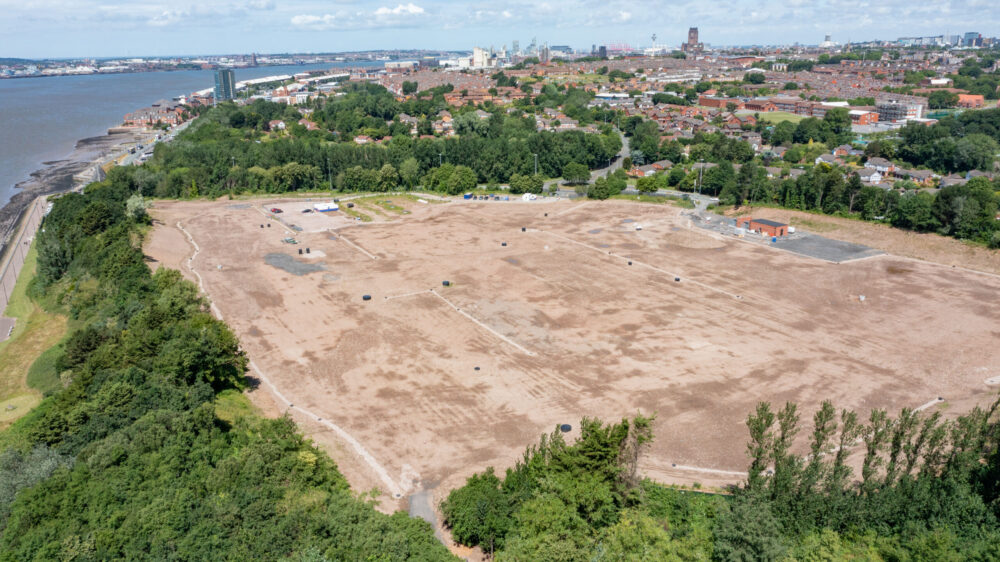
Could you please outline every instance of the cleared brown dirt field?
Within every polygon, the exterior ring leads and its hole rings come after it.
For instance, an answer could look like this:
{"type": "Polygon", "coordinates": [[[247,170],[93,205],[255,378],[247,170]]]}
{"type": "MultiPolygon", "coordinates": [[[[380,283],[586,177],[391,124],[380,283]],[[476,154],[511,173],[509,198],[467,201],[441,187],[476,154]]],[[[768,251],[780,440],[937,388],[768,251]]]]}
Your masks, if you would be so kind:
{"type": "MultiPolygon", "coordinates": [[[[804,423],[823,399],[866,415],[871,408],[917,407],[941,395],[954,414],[991,399],[997,389],[983,381],[1000,374],[1000,307],[995,306],[1000,278],[889,256],[836,265],[692,230],[676,208],[621,202],[457,202],[435,205],[400,202],[410,213],[362,224],[329,215],[311,217],[310,227],[294,234],[300,245],[282,244],[287,231],[262,213],[272,202],[243,207],[221,202],[158,202],[152,213],[158,220],[145,249],[157,262],[184,270],[194,248],[176,225],[179,221],[200,248],[192,263],[212,301],[239,336],[255,365],[295,407],[290,413],[316,441],[326,444],[354,486],[410,493],[424,487],[446,490],[485,466],[510,467],[539,436],[563,422],[577,426],[583,416],[613,420],[639,412],[657,414],[656,437],[641,467],[646,475],[663,481],[715,483],[736,480],[745,467],[746,415],[760,401],[798,401],[804,423]],[[299,264],[322,264],[325,270],[297,275],[264,262],[268,253],[299,264]],[[354,439],[370,456],[366,459],[344,434],[354,439]]],[[[289,225],[301,217],[288,208],[279,218],[289,225]]],[[[288,407],[277,397],[278,412],[288,407]]]]}

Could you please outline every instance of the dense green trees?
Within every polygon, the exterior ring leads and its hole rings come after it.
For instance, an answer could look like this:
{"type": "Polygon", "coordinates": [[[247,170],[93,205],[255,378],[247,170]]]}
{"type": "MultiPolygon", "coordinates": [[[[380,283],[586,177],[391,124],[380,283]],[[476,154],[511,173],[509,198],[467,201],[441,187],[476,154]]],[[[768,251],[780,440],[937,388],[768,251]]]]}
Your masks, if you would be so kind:
{"type": "Polygon", "coordinates": [[[606,177],[599,177],[591,184],[587,188],[586,193],[589,198],[602,200],[621,193],[627,186],[627,181],[625,173],[621,168],[606,177]]]}
{"type": "Polygon", "coordinates": [[[464,544],[479,545],[500,560],[644,560],[662,558],[675,549],[691,552],[705,547],[708,541],[693,544],[675,543],[675,536],[657,527],[657,522],[671,506],[662,497],[662,489],[637,479],[637,462],[644,445],[651,439],[650,418],[638,417],[608,426],[595,420],[582,420],[580,438],[574,444],[567,444],[558,430],[543,436],[539,445],[527,449],[522,460],[501,479],[490,469],[469,478],[465,486],[452,491],[441,507],[456,540],[464,544]],[[657,502],[647,500],[655,494],[657,502]]]}
{"type": "Polygon", "coordinates": [[[690,105],[686,98],[671,94],[665,93],[657,93],[653,95],[652,100],[654,104],[690,105]]]}
{"type": "Polygon", "coordinates": [[[775,412],[764,402],[748,417],[750,469],[747,485],[740,489],[729,513],[719,521],[715,536],[715,556],[719,559],[779,559],[787,548],[807,556],[826,550],[845,556],[852,551],[868,551],[868,557],[887,559],[989,559],[998,555],[1000,504],[996,504],[995,486],[988,491],[985,482],[995,482],[1000,429],[997,419],[997,401],[986,410],[977,409],[953,421],[944,421],[938,412],[927,416],[905,408],[895,419],[882,410],[873,410],[865,423],[851,411],[837,412],[828,401],[813,415],[813,431],[808,440],[808,455],[793,454],[790,447],[799,431],[800,414],[793,403],[775,412]],[[860,480],[856,479],[847,458],[853,448],[861,461],[860,480]]]}
{"type": "Polygon", "coordinates": [[[526,193],[541,194],[544,184],[544,182],[541,177],[534,175],[527,175],[515,174],[511,176],[509,184],[509,190],[511,194],[521,194],[526,193]]]}
{"type": "Polygon", "coordinates": [[[564,165],[562,176],[568,183],[574,184],[585,183],[590,179],[590,172],[585,165],[572,162],[564,165]]]}
{"type": "Polygon", "coordinates": [[[142,234],[149,220],[134,200],[137,187],[150,178],[140,168],[113,168],[106,181],[58,198],[39,235],[39,270],[31,292],[45,303],[69,316],[74,327],[55,362],[66,385],[0,436],[0,555],[3,560],[47,559],[314,560],[368,559],[390,560],[450,558],[427,524],[400,514],[387,517],[354,496],[330,459],[299,435],[291,421],[217,416],[218,392],[245,387],[246,359],[233,333],[212,315],[195,288],[176,271],[162,268],[152,276],[141,251],[142,234]]]}
{"type": "MultiPolygon", "coordinates": [[[[172,143],[158,146],[155,157],[146,164],[136,186],[142,195],[164,197],[212,196],[245,191],[271,193],[330,189],[331,185],[343,190],[386,190],[416,187],[431,170],[443,163],[466,167],[475,174],[474,184],[507,182],[514,175],[534,174],[536,153],[539,175],[558,178],[567,164],[578,163],[590,169],[606,165],[621,148],[621,138],[608,127],[602,134],[588,134],[578,131],[559,132],[536,131],[534,119],[517,113],[507,115],[497,112],[484,119],[472,112],[459,113],[453,121],[461,136],[445,138],[410,138],[406,123],[397,123],[405,133],[382,145],[331,142],[330,133],[319,131],[258,141],[261,133],[249,123],[277,116],[281,105],[257,102],[241,108],[227,103],[211,110],[172,143]],[[397,175],[389,174],[385,166],[390,165],[397,175]]],[[[427,100],[413,100],[400,104],[382,90],[371,88],[352,91],[313,114],[315,119],[351,138],[357,132],[390,131],[385,120],[391,120],[410,104],[431,102],[427,100]]],[[[410,111],[437,111],[434,105],[425,108],[413,107],[410,111]]],[[[446,189],[444,182],[423,187],[446,189]]]]}
{"type": "Polygon", "coordinates": [[[958,94],[945,90],[932,92],[928,97],[928,104],[930,109],[941,109],[954,107],[958,104],[958,94]]]}
{"type": "Polygon", "coordinates": [[[943,173],[960,172],[976,169],[990,171],[997,155],[1000,138],[1000,109],[968,111],[956,116],[946,116],[933,126],[910,124],[901,129],[899,141],[881,141],[882,149],[889,151],[900,159],[913,165],[925,166],[943,173]]]}

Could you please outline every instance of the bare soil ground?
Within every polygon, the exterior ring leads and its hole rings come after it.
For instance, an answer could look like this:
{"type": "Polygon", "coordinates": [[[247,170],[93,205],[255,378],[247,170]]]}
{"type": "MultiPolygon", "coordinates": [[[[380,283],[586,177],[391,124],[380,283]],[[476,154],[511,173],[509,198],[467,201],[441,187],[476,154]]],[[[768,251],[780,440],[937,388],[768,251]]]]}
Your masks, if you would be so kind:
{"type": "MultiPolygon", "coordinates": [[[[660,481],[714,484],[736,481],[745,467],[746,417],[758,401],[798,401],[804,422],[824,399],[867,416],[869,409],[915,407],[944,396],[949,414],[989,401],[998,389],[984,381],[1000,374],[1000,309],[995,304],[1000,278],[951,267],[886,256],[837,265],[712,235],[691,227],[677,208],[621,202],[462,202],[427,206],[402,198],[393,202],[408,211],[362,223],[336,216],[309,217],[320,226],[294,233],[300,245],[282,243],[290,231],[263,211],[272,201],[239,207],[229,202],[157,202],[152,214],[158,221],[145,246],[155,264],[178,268],[203,286],[258,368],[280,392],[267,411],[288,411],[311,437],[327,446],[356,489],[412,491],[435,488],[435,502],[470,474],[491,465],[507,468],[542,434],[565,422],[573,425],[572,439],[583,416],[614,420],[640,412],[657,415],[656,437],[640,468],[660,481]],[[326,268],[298,276],[266,263],[265,256],[276,252],[326,268]],[[186,263],[195,250],[176,223],[180,222],[198,246],[193,276],[186,263]],[[320,257],[298,256],[299,246],[322,252],[320,257]]],[[[895,234],[881,233],[883,242],[846,237],[870,246],[896,248],[895,234]]],[[[287,201],[280,219],[305,224],[287,201]]],[[[276,395],[263,383],[256,400],[276,395]]],[[[789,212],[757,213],[787,220],[789,212]]]]}

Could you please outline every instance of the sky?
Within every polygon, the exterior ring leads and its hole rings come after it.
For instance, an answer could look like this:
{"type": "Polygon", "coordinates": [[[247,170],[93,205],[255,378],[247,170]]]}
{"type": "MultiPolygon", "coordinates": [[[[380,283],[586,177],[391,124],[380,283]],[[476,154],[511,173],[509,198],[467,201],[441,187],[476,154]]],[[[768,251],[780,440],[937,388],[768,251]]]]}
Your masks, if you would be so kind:
{"type": "Polygon", "coordinates": [[[1000,35],[1000,13],[995,0],[936,0],[930,3],[912,0],[531,0],[454,1],[436,0],[134,0],[126,3],[109,0],[0,0],[0,57],[53,58],[321,52],[357,51],[383,48],[469,50],[474,46],[500,47],[518,39],[523,48],[536,36],[539,42],[588,49],[594,44],[622,43],[648,47],[655,32],[658,44],[677,45],[684,40],[689,26],[699,26],[702,41],[716,45],[819,43],[827,33],[838,42],[977,31],[986,36],[1000,35]]]}

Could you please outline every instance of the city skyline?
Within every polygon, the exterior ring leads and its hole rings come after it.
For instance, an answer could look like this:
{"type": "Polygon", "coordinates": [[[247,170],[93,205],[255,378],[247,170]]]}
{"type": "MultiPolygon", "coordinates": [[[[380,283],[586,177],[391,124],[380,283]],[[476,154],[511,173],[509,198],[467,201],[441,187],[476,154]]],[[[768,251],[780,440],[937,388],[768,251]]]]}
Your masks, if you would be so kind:
{"type": "Polygon", "coordinates": [[[653,32],[658,36],[657,44],[678,47],[686,39],[688,27],[699,27],[702,42],[719,46],[732,45],[819,44],[827,34],[837,43],[895,39],[901,36],[961,34],[971,30],[994,36],[1000,28],[1000,15],[985,0],[947,1],[928,7],[898,0],[876,3],[865,0],[792,0],[781,5],[754,0],[720,2],[707,7],[691,0],[669,3],[661,1],[498,1],[489,4],[432,0],[357,2],[342,0],[337,2],[253,0],[243,2],[208,0],[195,4],[142,3],[108,3],[95,0],[45,0],[26,4],[0,0],[0,8],[8,15],[0,24],[5,47],[0,57],[49,58],[149,56],[184,56],[252,52],[340,52],[382,49],[417,49],[468,50],[474,45],[501,47],[519,39],[524,46],[535,35],[540,43],[563,44],[584,50],[595,44],[623,42],[638,46],[649,46],[653,32]]]}

